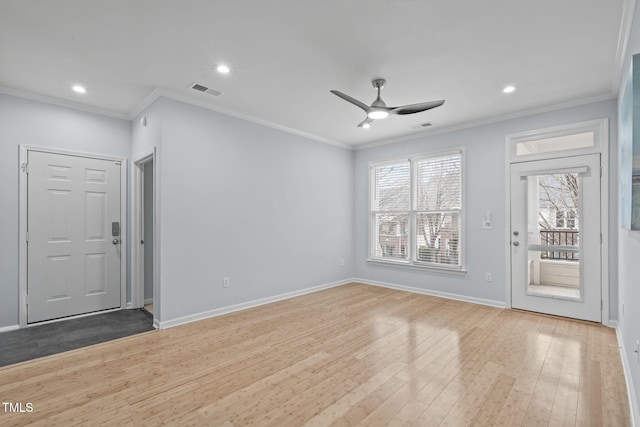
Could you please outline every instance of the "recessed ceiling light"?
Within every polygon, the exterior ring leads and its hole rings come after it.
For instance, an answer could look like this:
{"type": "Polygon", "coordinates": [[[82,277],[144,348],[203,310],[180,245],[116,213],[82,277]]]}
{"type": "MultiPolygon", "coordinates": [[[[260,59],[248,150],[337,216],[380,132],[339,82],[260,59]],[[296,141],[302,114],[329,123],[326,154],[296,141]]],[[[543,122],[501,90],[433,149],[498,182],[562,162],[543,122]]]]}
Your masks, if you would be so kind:
{"type": "Polygon", "coordinates": [[[80,85],[74,85],[72,88],[72,90],[78,93],[82,94],[86,93],[86,88],[80,85]]]}
{"type": "Polygon", "coordinates": [[[227,74],[230,72],[230,68],[227,65],[221,64],[217,65],[216,64],[215,70],[219,73],[223,74],[227,74]]]}
{"type": "Polygon", "coordinates": [[[503,89],[503,93],[507,94],[515,91],[515,87],[511,85],[508,86],[507,86],[503,89]]]}

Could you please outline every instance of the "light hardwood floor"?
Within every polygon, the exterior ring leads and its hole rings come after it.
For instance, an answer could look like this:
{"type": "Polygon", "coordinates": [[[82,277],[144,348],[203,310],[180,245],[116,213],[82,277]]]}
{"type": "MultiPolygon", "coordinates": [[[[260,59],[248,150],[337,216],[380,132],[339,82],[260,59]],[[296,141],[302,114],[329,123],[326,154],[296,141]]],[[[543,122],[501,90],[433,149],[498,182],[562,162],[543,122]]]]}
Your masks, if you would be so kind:
{"type": "Polygon", "coordinates": [[[154,314],[154,308],[153,304],[146,304],[145,306],[144,304],[144,309],[148,311],[149,313],[154,314]]]}
{"type": "Polygon", "coordinates": [[[0,405],[0,425],[112,425],[301,426],[347,426],[570,425],[625,426],[630,424],[625,384],[614,330],[598,325],[512,310],[505,310],[357,284],[352,284],[175,328],[147,333],[0,369],[0,400],[33,404],[32,413],[4,414],[0,405]]]}

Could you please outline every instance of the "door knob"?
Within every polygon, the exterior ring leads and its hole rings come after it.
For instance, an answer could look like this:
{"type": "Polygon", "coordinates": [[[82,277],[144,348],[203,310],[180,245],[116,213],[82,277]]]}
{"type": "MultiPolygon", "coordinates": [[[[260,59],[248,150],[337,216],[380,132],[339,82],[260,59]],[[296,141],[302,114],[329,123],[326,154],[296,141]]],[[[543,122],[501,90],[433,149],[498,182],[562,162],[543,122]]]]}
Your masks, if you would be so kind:
{"type": "Polygon", "coordinates": [[[119,244],[119,240],[117,239],[113,239],[112,243],[115,245],[119,244]]]}
{"type": "Polygon", "coordinates": [[[515,246],[519,246],[519,242],[518,241],[514,241],[513,244],[515,246]]]}

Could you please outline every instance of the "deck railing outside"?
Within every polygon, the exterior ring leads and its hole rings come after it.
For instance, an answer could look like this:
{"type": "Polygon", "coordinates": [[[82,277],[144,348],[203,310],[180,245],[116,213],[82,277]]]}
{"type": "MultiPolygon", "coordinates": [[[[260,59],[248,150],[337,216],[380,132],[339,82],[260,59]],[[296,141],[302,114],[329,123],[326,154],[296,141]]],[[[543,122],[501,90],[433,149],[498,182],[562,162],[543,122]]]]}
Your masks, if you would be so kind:
{"type": "MultiPolygon", "coordinates": [[[[543,245],[579,246],[579,230],[557,230],[540,230],[540,244],[543,245]]],[[[579,253],[575,252],[541,251],[541,259],[571,261],[579,261],[579,253]]]]}

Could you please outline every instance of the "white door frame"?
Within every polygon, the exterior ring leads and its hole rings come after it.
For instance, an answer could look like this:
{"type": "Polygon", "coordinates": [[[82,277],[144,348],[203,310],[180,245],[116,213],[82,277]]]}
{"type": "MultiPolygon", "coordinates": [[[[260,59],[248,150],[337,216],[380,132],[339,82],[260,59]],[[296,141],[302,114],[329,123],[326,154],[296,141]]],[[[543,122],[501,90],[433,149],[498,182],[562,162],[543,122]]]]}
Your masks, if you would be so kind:
{"type": "Polygon", "coordinates": [[[132,265],[131,307],[140,308],[144,306],[144,245],[140,243],[143,239],[143,215],[144,211],[143,204],[143,168],[146,163],[153,160],[153,264],[154,274],[153,281],[154,327],[158,325],[160,302],[158,289],[157,260],[158,251],[157,202],[157,169],[158,171],[156,147],[144,152],[133,159],[132,176],[132,265]]]}
{"type": "Polygon", "coordinates": [[[601,154],[601,200],[600,227],[602,235],[601,254],[601,277],[602,325],[613,327],[609,312],[609,127],[608,118],[598,119],[517,133],[506,135],[505,142],[505,244],[509,249],[505,261],[505,308],[511,308],[511,236],[511,175],[510,168],[512,163],[527,161],[566,157],[585,154],[601,154]],[[582,148],[521,156],[516,156],[515,148],[517,143],[522,142],[568,135],[585,132],[594,132],[594,146],[582,148]]]}
{"type": "MultiPolygon", "coordinates": [[[[110,161],[117,161],[121,163],[120,209],[121,225],[121,241],[125,244],[121,244],[120,272],[121,290],[120,308],[114,310],[124,309],[126,305],[127,261],[127,200],[126,196],[127,184],[127,159],[113,156],[36,146],[19,144],[19,151],[19,311],[19,324],[20,328],[27,327],[27,255],[28,251],[26,239],[27,227],[27,179],[26,168],[29,150],[53,154],[68,155],[110,161]]],[[[81,317],[85,315],[80,315],[75,317],[81,317]]],[[[39,324],[48,322],[39,322],[39,324]]]]}

